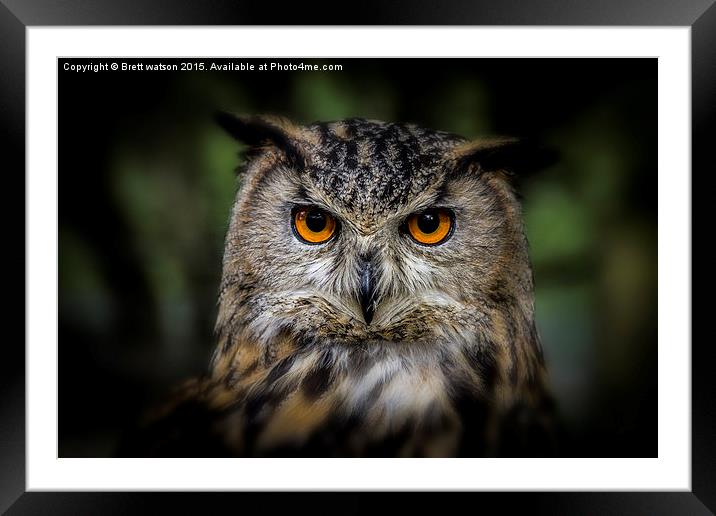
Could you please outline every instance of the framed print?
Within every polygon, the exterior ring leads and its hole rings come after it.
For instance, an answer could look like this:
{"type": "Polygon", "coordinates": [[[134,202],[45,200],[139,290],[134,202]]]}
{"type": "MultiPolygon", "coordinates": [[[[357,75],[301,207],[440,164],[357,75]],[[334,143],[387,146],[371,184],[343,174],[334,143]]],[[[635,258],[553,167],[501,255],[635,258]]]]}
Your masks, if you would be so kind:
{"type": "MultiPolygon", "coordinates": [[[[376,18],[350,20],[295,8],[271,14],[262,6],[184,4],[182,10],[103,3],[101,8],[6,2],[2,7],[4,154],[24,199],[25,300],[24,337],[8,339],[3,388],[2,508],[10,513],[131,511],[140,506],[165,507],[169,500],[146,491],[222,491],[221,499],[261,507],[253,491],[459,491],[502,507],[558,512],[710,513],[714,506],[712,384],[706,347],[691,338],[691,169],[704,168],[713,116],[714,53],[711,40],[716,12],[708,2],[679,6],[610,5],[599,13],[550,1],[524,9],[454,2],[439,12],[427,5],[376,7],[376,18]]],[[[372,507],[377,494],[351,493],[355,507],[372,507]]],[[[185,513],[201,509],[209,494],[180,502],[185,513]]],[[[431,503],[416,493],[411,503],[424,509],[431,503]]]]}

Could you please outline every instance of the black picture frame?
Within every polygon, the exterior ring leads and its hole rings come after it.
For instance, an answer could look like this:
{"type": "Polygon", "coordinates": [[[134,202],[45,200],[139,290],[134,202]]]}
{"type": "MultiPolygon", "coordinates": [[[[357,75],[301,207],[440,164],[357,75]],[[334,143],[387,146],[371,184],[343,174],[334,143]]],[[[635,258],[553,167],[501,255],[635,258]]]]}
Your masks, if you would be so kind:
{"type": "MultiPolygon", "coordinates": [[[[713,0],[603,0],[544,0],[539,2],[444,0],[438,6],[425,0],[367,1],[352,13],[348,7],[339,12],[331,2],[297,2],[279,7],[275,3],[222,0],[202,1],[157,0],[150,3],[136,0],[64,0],[0,0],[0,155],[3,168],[5,237],[5,298],[23,291],[22,297],[5,303],[4,321],[18,324],[25,319],[25,279],[17,272],[25,267],[25,226],[17,223],[19,210],[25,213],[25,29],[32,26],[133,25],[282,25],[286,23],[312,25],[604,25],[691,26],[692,63],[692,178],[713,171],[713,163],[708,157],[716,122],[716,7],[713,0]]],[[[160,493],[53,493],[25,492],[25,326],[15,334],[6,331],[0,362],[0,511],[10,514],[94,514],[169,511],[169,505],[178,505],[183,513],[206,513],[214,503],[231,503],[236,510],[248,511],[273,509],[287,502],[284,496],[261,497],[247,493],[198,494],[160,493]]],[[[501,512],[519,507],[528,507],[530,512],[582,514],[707,514],[716,512],[716,445],[714,440],[716,384],[709,360],[710,340],[694,340],[692,347],[692,492],[486,493],[452,494],[451,504],[479,507],[498,506],[501,512]]],[[[340,502],[341,509],[318,493],[293,494],[289,503],[355,513],[378,505],[382,495],[353,493],[340,502]]],[[[403,510],[431,509],[436,502],[418,493],[406,498],[403,510]]],[[[693,217],[694,228],[703,225],[702,219],[693,217]]],[[[694,304],[694,312],[707,306],[694,304]]]]}

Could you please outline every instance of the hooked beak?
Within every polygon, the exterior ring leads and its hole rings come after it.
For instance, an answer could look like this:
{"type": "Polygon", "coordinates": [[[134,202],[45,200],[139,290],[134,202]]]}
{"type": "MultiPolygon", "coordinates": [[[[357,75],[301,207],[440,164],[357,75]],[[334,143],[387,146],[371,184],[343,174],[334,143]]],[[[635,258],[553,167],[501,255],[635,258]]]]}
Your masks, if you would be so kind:
{"type": "Polygon", "coordinates": [[[371,324],[377,303],[377,294],[376,287],[377,285],[375,267],[371,259],[366,259],[363,264],[360,270],[360,281],[359,300],[361,307],[364,320],[367,325],[371,324]]]}

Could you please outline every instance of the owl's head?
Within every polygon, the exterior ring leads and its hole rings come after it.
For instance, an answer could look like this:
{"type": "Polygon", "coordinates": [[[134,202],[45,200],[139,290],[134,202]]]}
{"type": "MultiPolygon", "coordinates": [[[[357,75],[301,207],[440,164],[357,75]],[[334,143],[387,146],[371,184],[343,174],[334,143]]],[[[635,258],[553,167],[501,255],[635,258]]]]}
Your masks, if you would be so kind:
{"type": "Polygon", "coordinates": [[[231,135],[248,146],[247,162],[240,174],[240,186],[232,212],[225,250],[218,325],[228,340],[233,332],[265,343],[287,333],[299,339],[349,346],[432,346],[444,341],[471,340],[493,319],[492,310],[508,310],[530,319],[532,314],[532,281],[519,205],[508,178],[511,171],[536,165],[536,155],[519,141],[508,139],[469,141],[454,134],[407,125],[357,119],[300,126],[278,117],[222,115],[218,121],[231,135]]]}

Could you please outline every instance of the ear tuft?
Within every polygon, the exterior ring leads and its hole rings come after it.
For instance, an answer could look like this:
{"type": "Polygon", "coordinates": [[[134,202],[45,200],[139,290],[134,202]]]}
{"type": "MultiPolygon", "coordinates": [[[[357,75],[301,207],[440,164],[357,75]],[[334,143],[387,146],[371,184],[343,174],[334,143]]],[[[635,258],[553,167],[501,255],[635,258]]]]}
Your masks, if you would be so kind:
{"type": "Polygon", "coordinates": [[[241,115],[225,112],[220,112],[215,115],[216,123],[236,140],[245,144],[252,148],[257,148],[265,146],[272,146],[281,151],[289,163],[293,166],[303,166],[304,162],[300,147],[300,128],[284,118],[268,115],[241,115]]]}
{"type": "Polygon", "coordinates": [[[500,138],[470,142],[455,149],[456,167],[456,173],[464,173],[474,168],[479,173],[493,171],[506,171],[521,176],[529,174],[550,166],[558,161],[556,151],[535,143],[529,140],[513,138],[500,138]]]}

